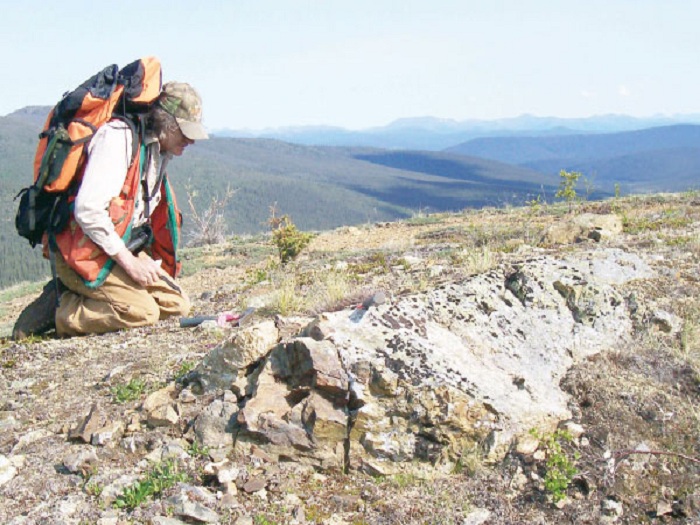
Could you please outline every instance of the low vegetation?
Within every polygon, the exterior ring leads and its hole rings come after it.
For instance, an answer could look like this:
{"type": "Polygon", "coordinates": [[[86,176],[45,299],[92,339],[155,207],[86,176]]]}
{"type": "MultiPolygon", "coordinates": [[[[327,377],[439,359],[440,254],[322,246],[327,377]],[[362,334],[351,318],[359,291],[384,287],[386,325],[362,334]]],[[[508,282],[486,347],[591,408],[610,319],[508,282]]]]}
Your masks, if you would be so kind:
{"type": "Polygon", "coordinates": [[[309,243],[313,237],[313,234],[299,231],[288,215],[276,216],[276,207],[272,205],[269,223],[272,234],[272,239],[273,243],[277,248],[279,257],[281,264],[285,264],[296,258],[309,243]]]}
{"type": "Polygon", "coordinates": [[[576,190],[577,183],[583,174],[579,172],[562,170],[560,172],[560,185],[554,197],[562,199],[569,205],[569,212],[573,211],[573,206],[580,198],[576,190]]]}
{"type": "Polygon", "coordinates": [[[580,453],[574,452],[571,456],[563,449],[563,443],[570,443],[573,439],[571,433],[565,430],[558,429],[550,433],[542,433],[534,428],[530,433],[540,441],[540,449],[545,453],[545,467],[544,488],[551,495],[553,502],[557,503],[566,498],[567,490],[574,478],[579,472],[575,464],[580,458],[580,453]]]}
{"type": "MultiPolygon", "coordinates": [[[[498,464],[488,463],[478,445],[464,451],[448,476],[428,480],[405,474],[374,477],[356,472],[323,474],[302,471],[294,476],[278,476],[286,485],[268,493],[266,502],[239,489],[236,507],[221,512],[221,523],[232,524],[245,514],[256,523],[287,523],[294,508],[302,508],[308,523],[327,523],[339,514],[348,524],[462,524],[482,508],[492,512],[485,523],[600,523],[602,508],[619,504],[624,512],[613,521],[620,524],[695,523],[700,515],[700,355],[700,247],[698,194],[691,192],[682,194],[617,197],[604,201],[577,201],[572,213],[616,214],[625,228],[608,246],[644,255],[654,267],[656,277],[629,282],[625,290],[637,329],[629,342],[587,360],[562,379],[562,385],[570,395],[572,418],[585,432],[576,439],[562,430],[535,430],[542,454],[524,458],[512,451],[498,464]],[[297,498],[294,505],[286,503],[289,493],[297,498]]],[[[543,241],[543,233],[554,222],[569,220],[569,201],[550,203],[538,198],[528,206],[447,213],[426,214],[390,224],[372,223],[315,234],[284,263],[272,233],[228,238],[222,243],[184,249],[184,287],[193,292],[193,315],[211,314],[214,307],[238,311],[256,304],[258,317],[293,316],[353,307],[380,288],[392,296],[427,290],[543,251],[564,257],[576,249],[597,249],[592,240],[573,245],[552,246],[543,241]]],[[[134,333],[117,334],[110,340],[116,349],[146,336],[167,347],[163,361],[124,370],[103,388],[110,409],[124,412],[145,396],[148,385],[180,379],[189,373],[218,340],[206,333],[173,330],[172,341],[162,337],[163,326],[134,333]]],[[[196,467],[186,470],[173,463],[159,464],[122,492],[115,504],[126,519],[140,520],[149,510],[166,508],[163,497],[173,485],[185,479],[215,493],[218,482],[202,470],[216,453],[191,434],[183,448],[196,467]]],[[[0,346],[1,373],[24,389],[22,372],[43,354],[57,367],[77,350],[52,340],[0,346]]],[[[96,502],[104,490],[102,479],[97,475],[85,478],[82,490],[96,502]]],[[[242,469],[275,469],[253,456],[228,458],[242,469]]],[[[149,359],[151,348],[136,357],[130,347],[124,351],[126,363],[149,359]]],[[[95,339],[80,338],[76,343],[84,354],[95,339]]],[[[22,297],[5,296],[15,310],[22,297]]],[[[44,382],[30,387],[45,397],[44,382]]],[[[0,321],[8,327],[13,316],[8,312],[0,321]]]]}
{"type": "Polygon", "coordinates": [[[167,461],[156,465],[150,470],[143,479],[125,488],[122,494],[117,497],[114,503],[114,507],[121,509],[132,510],[150,499],[159,497],[163,492],[172,487],[179,482],[185,481],[189,478],[186,473],[179,471],[177,464],[173,461],[167,461]]]}
{"type": "Polygon", "coordinates": [[[227,232],[225,217],[226,208],[229,202],[236,192],[228,185],[223,195],[211,196],[207,205],[202,211],[198,210],[194,203],[194,199],[198,196],[198,192],[194,187],[192,182],[189,180],[185,187],[190,214],[190,218],[194,225],[187,230],[190,238],[188,244],[194,247],[221,243],[225,240],[227,232]]]}
{"type": "Polygon", "coordinates": [[[111,392],[115,403],[122,404],[139,399],[146,390],[146,384],[143,380],[137,379],[131,379],[129,382],[112,387],[111,392]]]}

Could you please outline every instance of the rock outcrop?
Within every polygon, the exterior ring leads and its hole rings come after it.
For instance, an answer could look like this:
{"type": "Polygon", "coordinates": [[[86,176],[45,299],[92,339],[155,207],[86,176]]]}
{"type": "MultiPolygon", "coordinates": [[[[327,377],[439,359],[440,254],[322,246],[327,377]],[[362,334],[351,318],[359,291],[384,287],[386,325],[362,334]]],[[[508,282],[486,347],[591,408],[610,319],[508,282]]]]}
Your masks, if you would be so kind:
{"type": "Polygon", "coordinates": [[[278,333],[270,322],[240,330],[227,342],[214,350],[189,377],[195,392],[227,392],[196,419],[195,431],[209,445],[249,449],[254,446],[276,459],[297,461],[325,469],[355,468],[385,474],[406,470],[427,472],[453,468],[463,454],[478,447],[493,461],[502,457],[516,438],[534,427],[549,428],[570,417],[567,397],[558,384],[570,367],[588,356],[614,346],[632,332],[630,310],[619,286],[630,280],[650,276],[650,270],[639,258],[618,250],[597,250],[567,261],[542,254],[515,265],[502,266],[462,282],[446,283],[428,292],[398,297],[367,309],[324,313],[305,325],[299,334],[277,343],[278,333]]]}

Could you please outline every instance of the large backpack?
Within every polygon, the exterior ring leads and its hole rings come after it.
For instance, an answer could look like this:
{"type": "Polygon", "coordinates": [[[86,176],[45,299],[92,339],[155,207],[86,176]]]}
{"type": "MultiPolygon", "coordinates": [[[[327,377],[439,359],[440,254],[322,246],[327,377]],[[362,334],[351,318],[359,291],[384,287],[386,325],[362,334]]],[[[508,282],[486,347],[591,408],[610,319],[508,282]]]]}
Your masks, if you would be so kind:
{"type": "Polygon", "coordinates": [[[34,162],[34,183],[21,191],[16,197],[20,199],[14,224],[20,236],[27,238],[33,248],[40,242],[45,234],[59,233],[67,224],[70,217],[70,209],[80,184],[87,151],[87,145],[99,127],[114,118],[122,119],[128,124],[134,133],[132,162],[138,152],[139,141],[137,137],[143,128],[141,117],[158,97],[162,86],[162,74],[159,60],[154,57],[147,57],[133,62],[120,70],[116,64],[108,66],[75,89],[65,94],[48,115],[39,139],[34,162]]]}

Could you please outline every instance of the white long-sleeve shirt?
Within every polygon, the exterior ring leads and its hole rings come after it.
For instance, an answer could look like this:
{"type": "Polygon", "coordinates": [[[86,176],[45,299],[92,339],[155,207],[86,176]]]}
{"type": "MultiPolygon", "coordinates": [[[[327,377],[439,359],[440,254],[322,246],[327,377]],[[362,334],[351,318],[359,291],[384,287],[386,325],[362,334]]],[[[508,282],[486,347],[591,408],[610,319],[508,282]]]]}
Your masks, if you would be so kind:
{"type": "MultiPolygon", "coordinates": [[[[125,243],[116,232],[108,211],[111,200],[119,195],[124,183],[132,155],[132,134],[128,125],[122,121],[114,120],[100,127],[88,146],[88,156],[82,182],[76,197],[74,209],[75,219],[85,234],[111,257],[115,255],[125,247],[125,243]]],[[[154,190],[159,178],[159,173],[165,169],[171,155],[161,155],[158,141],[154,138],[147,138],[146,142],[150,160],[145,170],[145,179],[152,199],[149,206],[149,216],[160,200],[160,192],[154,190]]],[[[140,185],[135,202],[133,226],[139,226],[148,221],[145,208],[143,185],[140,185]]]]}

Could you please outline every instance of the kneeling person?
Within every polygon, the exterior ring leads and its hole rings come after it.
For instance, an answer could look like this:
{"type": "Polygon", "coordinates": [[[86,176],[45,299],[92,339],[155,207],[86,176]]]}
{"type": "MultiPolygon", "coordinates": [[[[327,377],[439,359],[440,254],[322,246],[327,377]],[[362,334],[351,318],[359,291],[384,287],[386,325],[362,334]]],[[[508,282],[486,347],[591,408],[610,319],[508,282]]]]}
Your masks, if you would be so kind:
{"type": "Polygon", "coordinates": [[[17,339],[47,331],[55,326],[58,336],[67,336],[102,333],[152,324],[169,316],[186,314],[190,307],[189,299],[173,279],[180,272],[175,252],[180,232],[180,216],[166,174],[166,167],[172,156],[181,156],[185,148],[196,140],[208,138],[201,121],[201,98],[189,84],[172,82],[164,85],[160,96],[145,118],[145,134],[133,133],[131,127],[121,120],[115,119],[102,126],[91,140],[81,184],[76,196],[73,215],[65,230],[56,235],[56,272],[59,282],[47,284],[39,298],[22,312],[13,331],[13,337],[17,339]],[[132,253],[123,239],[130,223],[133,240],[139,231],[148,241],[145,246],[137,246],[140,252],[132,253]],[[145,147],[132,163],[133,140],[145,147]]]}

